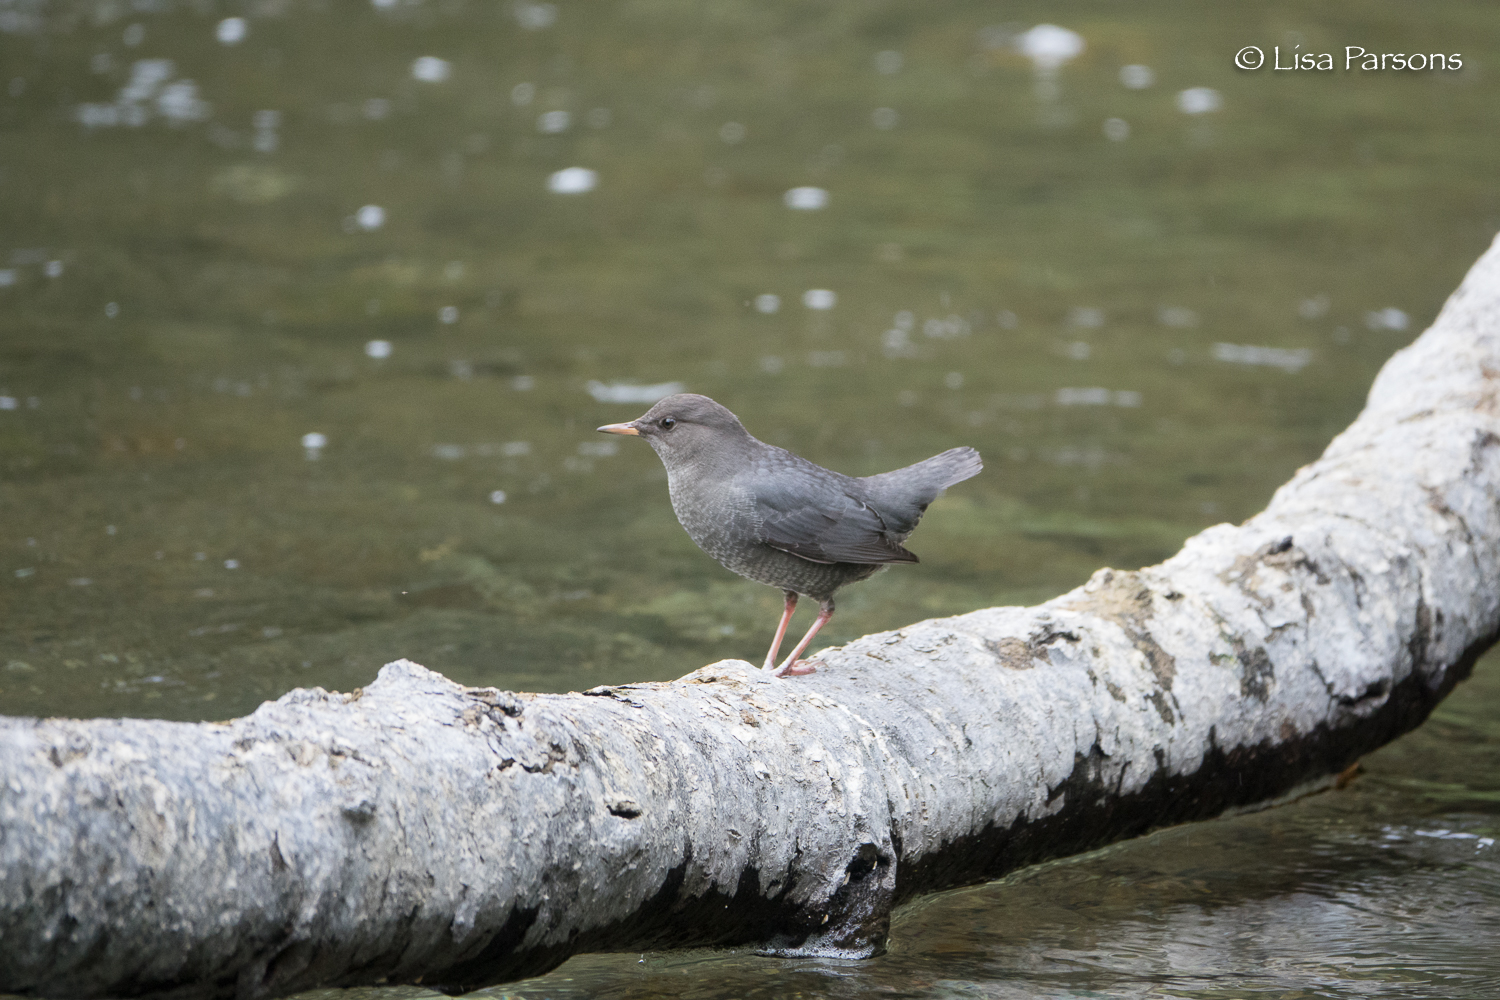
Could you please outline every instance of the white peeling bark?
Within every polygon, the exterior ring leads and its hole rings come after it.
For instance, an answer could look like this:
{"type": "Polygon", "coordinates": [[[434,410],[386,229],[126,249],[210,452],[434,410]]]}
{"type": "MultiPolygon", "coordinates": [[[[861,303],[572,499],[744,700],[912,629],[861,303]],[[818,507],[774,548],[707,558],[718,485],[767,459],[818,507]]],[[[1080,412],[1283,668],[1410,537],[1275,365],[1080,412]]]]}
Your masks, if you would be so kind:
{"type": "Polygon", "coordinates": [[[1359,419],[1247,524],[1209,528],[1166,563],[1137,572],[1099,571],[1087,585],[1036,608],[996,608],[867,637],[825,654],[815,676],[779,681],[739,660],[710,665],[674,683],[629,685],[554,697],[465,688],[404,660],[388,665],[364,692],[295,691],[230,724],[6,719],[0,727],[0,991],[39,996],[272,997],[320,986],[415,982],[455,992],[547,970],[575,951],[750,943],[772,954],[867,955],[881,949],[893,903],[1178,822],[1270,800],[1337,772],[1423,719],[1500,630],[1500,245],[1480,260],[1429,331],[1386,364],[1359,419]]]}

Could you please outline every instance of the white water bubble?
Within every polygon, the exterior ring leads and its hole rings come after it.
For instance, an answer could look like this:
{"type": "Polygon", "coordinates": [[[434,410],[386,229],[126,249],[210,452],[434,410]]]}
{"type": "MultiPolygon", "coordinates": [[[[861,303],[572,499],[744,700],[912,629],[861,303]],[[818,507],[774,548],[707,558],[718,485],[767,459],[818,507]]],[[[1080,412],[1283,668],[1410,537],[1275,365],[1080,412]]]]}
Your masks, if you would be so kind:
{"type": "Polygon", "coordinates": [[[607,384],[591,379],[586,385],[586,390],[596,402],[607,403],[625,403],[652,404],[668,396],[683,392],[685,387],[679,382],[670,382],[651,385],[640,385],[618,382],[607,384]]]}
{"type": "Polygon", "coordinates": [[[763,314],[775,314],[779,309],[782,301],[778,295],[770,293],[763,293],[756,296],[754,300],[754,305],[757,311],[763,314]]]}
{"type": "Polygon", "coordinates": [[[1089,359],[1091,355],[1091,344],[1081,341],[1076,341],[1067,345],[1066,352],[1069,358],[1073,360],[1083,361],[1089,359]]]}
{"type": "Polygon", "coordinates": [[[1199,315],[1193,310],[1185,307],[1167,306],[1158,310],[1158,320],[1164,325],[1177,328],[1188,328],[1197,326],[1199,322],[1199,315]]]}
{"type": "Polygon", "coordinates": [[[1387,330],[1392,331],[1404,331],[1409,325],[1409,317],[1404,311],[1394,307],[1388,307],[1383,309],[1371,311],[1366,314],[1365,321],[1367,328],[1373,331],[1387,330]]]}
{"type": "Polygon", "coordinates": [[[602,440],[600,441],[592,441],[580,442],[577,447],[577,454],[588,457],[607,457],[617,455],[620,447],[614,440],[602,440]]]}
{"type": "Polygon", "coordinates": [[[885,130],[893,129],[899,123],[900,115],[896,110],[888,107],[882,107],[874,110],[871,115],[871,121],[875,128],[885,130]]]}
{"type": "Polygon", "coordinates": [[[542,2],[526,2],[522,1],[514,4],[513,13],[519,25],[524,29],[530,31],[542,30],[551,26],[557,21],[558,9],[555,4],[542,2]]]}
{"type": "Polygon", "coordinates": [[[837,303],[837,295],[834,291],[827,289],[809,289],[803,293],[802,300],[805,307],[815,310],[831,310],[837,303]]]}
{"type": "MultiPolygon", "coordinates": [[[[322,450],[328,443],[327,437],[319,432],[310,432],[303,435],[301,439],[302,446],[305,450],[306,459],[310,461],[320,460],[322,450]]],[[[199,553],[197,558],[202,559],[204,554],[199,553]]]]}
{"type": "Polygon", "coordinates": [[[371,0],[372,4],[376,9],[385,10],[393,9],[400,0],[371,0]]]}
{"type": "Polygon", "coordinates": [[[514,377],[511,381],[511,387],[516,391],[531,391],[535,386],[535,380],[532,376],[526,375],[520,375],[514,377]]]}
{"type": "Polygon", "coordinates": [[[1119,142],[1128,139],[1131,131],[1130,126],[1123,118],[1108,118],[1103,124],[1103,134],[1112,141],[1119,142]]]}
{"type": "Polygon", "coordinates": [[[827,206],[829,199],[829,194],[827,190],[821,188],[809,186],[791,188],[784,195],[784,202],[787,207],[797,210],[820,210],[827,206]]]}
{"type": "Polygon", "coordinates": [[[175,81],[165,86],[156,99],[157,112],[172,123],[179,124],[204,120],[211,114],[211,105],[199,97],[196,82],[185,79],[175,81]]]}
{"type": "Polygon", "coordinates": [[[1140,64],[1130,64],[1122,67],[1119,72],[1119,79],[1122,85],[1129,89],[1138,90],[1147,89],[1155,83],[1155,72],[1148,66],[1140,64]]]}
{"type": "Polygon", "coordinates": [[[571,125],[571,114],[565,110],[552,110],[544,113],[538,117],[536,125],[538,131],[547,134],[557,134],[568,130],[571,125]]]}
{"type": "Polygon", "coordinates": [[[424,56],[417,58],[411,65],[411,76],[418,81],[432,83],[440,83],[450,78],[452,71],[452,66],[449,61],[433,56],[424,56]]]}
{"type": "Polygon", "coordinates": [[[534,99],[536,90],[535,85],[529,82],[522,82],[515,85],[511,90],[510,95],[512,103],[518,106],[528,106],[534,99]]]}
{"type": "Polygon", "coordinates": [[[129,47],[134,47],[139,45],[145,40],[146,32],[144,25],[136,23],[126,27],[122,35],[122,40],[125,45],[129,47]]]}
{"type": "Polygon", "coordinates": [[[505,490],[494,490],[489,495],[490,502],[494,504],[502,504],[506,502],[507,496],[505,490]]]}
{"type": "Polygon", "coordinates": [[[1040,24],[1018,36],[1016,43],[1022,54],[1031,59],[1035,68],[1040,71],[1054,71],[1083,52],[1086,46],[1083,36],[1071,30],[1050,24],[1040,24]]]}
{"type": "Polygon", "coordinates": [[[911,343],[908,331],[898,328],[892,328],[884,332],[882,339],[883,352],[888,357],[894,358],[916,356],[916,346],[911,343]]]}
{"type": "Polygon", "coordinates": [[[248,23],[243,17],[230,17],[222,20],[218,23],[215,33],[217,40],[222,44],[229,46],[235,45],[244,40],[248,33],[248,23]]]}
{"type": "Polygon", "coordinates": [[[900,72],[904,64],[903,54],[895,50],[884,50],[875,54],[874,61],[877,72],[883,75],[894,75],[900,72]]]}
{"type": "Polygon", "coordinates": [[[964,382],[964,378],[962,372],[954,371],[947,374],[944,378],[944,385],[951,390],[956,390],[961,388],[964,382]]]}
{"type": "Polygon", "coordinates": [[[386,220],[385,210],[379,205],[369,204],[358,209],[354,215],[355,222],[359,228],[368,231],[373,231],[382,227],[386,220]]]}
{"type": "Polygon", "coordinates": [[[104,313],[108,319],[116,318],[120,312],[120,307],[117,302],[108,302],[104,308],[104,313]]]}
{"type": "Polygon", "coordinates": [[[393,351],[393,346],[390,341],[378,339],[367,342],[364,348],[365,355],[373,359],[380,360],[390,357],[393,351]]]}
{"type": "Polygon", "coordinates": [[[118,94],[118,102],[122,105],[133,104],[149,100],[156,94],[159,88],[175,74],[175,63],[169,59],[143,59],[135,61],[132,65],[130,78],[118,94]]]}
{"type": "Polygon", "coordinates": [[[526,441],[514,441],[501,444],[501,454],[506,457],[523,457],[531,454],[532,450],[531,444],[526,441]]]}
{"type": "Polygon", "coordinates": [[[747,130],[743,124],[735,121],[729,121],[720,126],[718,133],[720,140],[727,144],[738,144],[746,138],[747,130]]]}
{"type": "Polygon", "coordinates": [[[955,314],[942,318],[930,318],[923,322],[923,332],[927,337],[937,339],[956,339],[969,336],[972,331],[970,323],[962,317],[955,314]]]}
{"type": "Polygon", "coordinates": [[[58,260],[54,260],[46,263],[44,271],[45,276],[49,278],[58,278],[64,273],[64,265],[62,261],[58,260]]]}
{"type": "Polygon", "coordinates": [[[10,287],[16,285],[19,275],[15,269],[8,268],[6,269],[0,269],[0,287],[10,287]]]}
{"type": "Polygon", "coordinates": [[[362,113],[367,120],[375,121],[382,120],[389,115],[391,108],[391,102],[386,98],[367,98],[362,107],[362,113]]]}
{"type": "Polygon", "coordinates": [[[1055,404],[1061,406],[1097,406],[1108,405],[1111,399],[1111,394],[1108,389],[1101,387],[1076,388],[1069,387],[1058,389],[1055,395],[1055,404]]]}
{"type": "Polygon", "coordinates": [[[234,570],[240,567],[239,561],[233,558],[224,560],[224,568],[230,570],[234,570]]]}
{"type": "Polygon", "coordinates": [[[559,194],[576,194],[585,193],[592,190],[597,186],[598,176],[596,171],[582,167],[570,167],[550,174],[547,185],[549,191],[559,194]]]}
{"type": "Polygon", "coordinates": [[[1222,343],[1214,343],[1212,350],[1215,359],[1231,363],[1275,367],[1292,374],[1299,371],[1311,361],[1311,351],[1307,349],[1292,349],[1222,343]]]}
{"type": "Polygon", "coordinates": [[[15,410],[19,408],[19,400],[15,397],[7,395],[0,395],[0,410],[15,410]]]}
{"type": "Polygon", "coordinates": [[[1303,300],[1298,306],[1298,315],[1305,320],[1313,320],[1321,318],[1327,315],[1331,306],[1331,298],[1325,293],[1320,293],[1303,300]]]}
{"type": "Polygon", "coordinates": [[[1222,106],[1222,98],[1219,92],[1213,88],[1203,87],[1196,87],[1181,91],[1176,98],[1177,107],[1185,114],[1196,115],[1218,111],[1222,106]]]}
{"type": "Polygon", "coordinates": [[[446,325],[451,325],[457,322],[459,318],[459,309],[455,306],[450,305],[442,307],[439,311],[438,315],[439,321],[446,325]]]}

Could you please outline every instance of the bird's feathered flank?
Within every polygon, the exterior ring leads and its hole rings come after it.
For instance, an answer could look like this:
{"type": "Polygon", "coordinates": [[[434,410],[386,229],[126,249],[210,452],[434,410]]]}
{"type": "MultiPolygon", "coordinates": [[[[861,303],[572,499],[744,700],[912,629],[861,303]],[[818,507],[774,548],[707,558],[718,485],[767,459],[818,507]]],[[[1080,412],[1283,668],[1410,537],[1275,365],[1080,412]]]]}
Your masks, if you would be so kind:
{"type": "Polygon", "coordinates": [[[862,479],[839,476],[797,458],[782,464],[775,485],[757,484],[756,505],[766,545],[813,562],[873,565],[919,562],[918,557],[902,546],[932,500],[949,486],[973,476],[983,468],[977,451],[960,447],[902,469],[862,479]]]}
{"type": "Polygon", "coordinates": [[[763,521],[767,544],[774,548],[813,562],[875,565],[893,563],[917,563],[919,558],[901,545],[904,535],[899,538],[889,531],[879,512],[867,502],[845,493],[828,503],[828,498],[819,506],[807,505],[769,514],[763,521]]]}

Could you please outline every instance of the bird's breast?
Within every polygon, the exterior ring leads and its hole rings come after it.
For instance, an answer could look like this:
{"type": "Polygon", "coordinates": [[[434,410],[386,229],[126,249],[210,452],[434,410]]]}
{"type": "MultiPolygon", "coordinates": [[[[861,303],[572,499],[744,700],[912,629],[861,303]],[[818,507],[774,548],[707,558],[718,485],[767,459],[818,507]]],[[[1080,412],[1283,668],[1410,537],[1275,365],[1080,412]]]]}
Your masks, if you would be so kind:
{"type": "Polygon", "coordinates": [[[699,476],[677,476],[669,474],[669,491],[674,512],[687,533],[701,549],[735,571],[748,553],[761,548],[762,531],[753,497],[748,490],[729,481],[713,480],[699,476]]]}

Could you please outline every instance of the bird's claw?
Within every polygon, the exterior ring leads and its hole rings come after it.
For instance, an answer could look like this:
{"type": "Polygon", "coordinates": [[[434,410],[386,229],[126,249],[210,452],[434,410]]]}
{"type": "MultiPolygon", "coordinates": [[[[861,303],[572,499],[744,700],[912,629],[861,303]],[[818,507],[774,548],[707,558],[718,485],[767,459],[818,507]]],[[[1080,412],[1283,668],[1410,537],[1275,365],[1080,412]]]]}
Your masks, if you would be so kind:
{"type": "Polygon", "coordinates": [[[815,673],[817,669],[817,661],[798,661],[785,663],[774,671],[773,675],[778,677],[787,676],[800,676],[815,673]]]}

